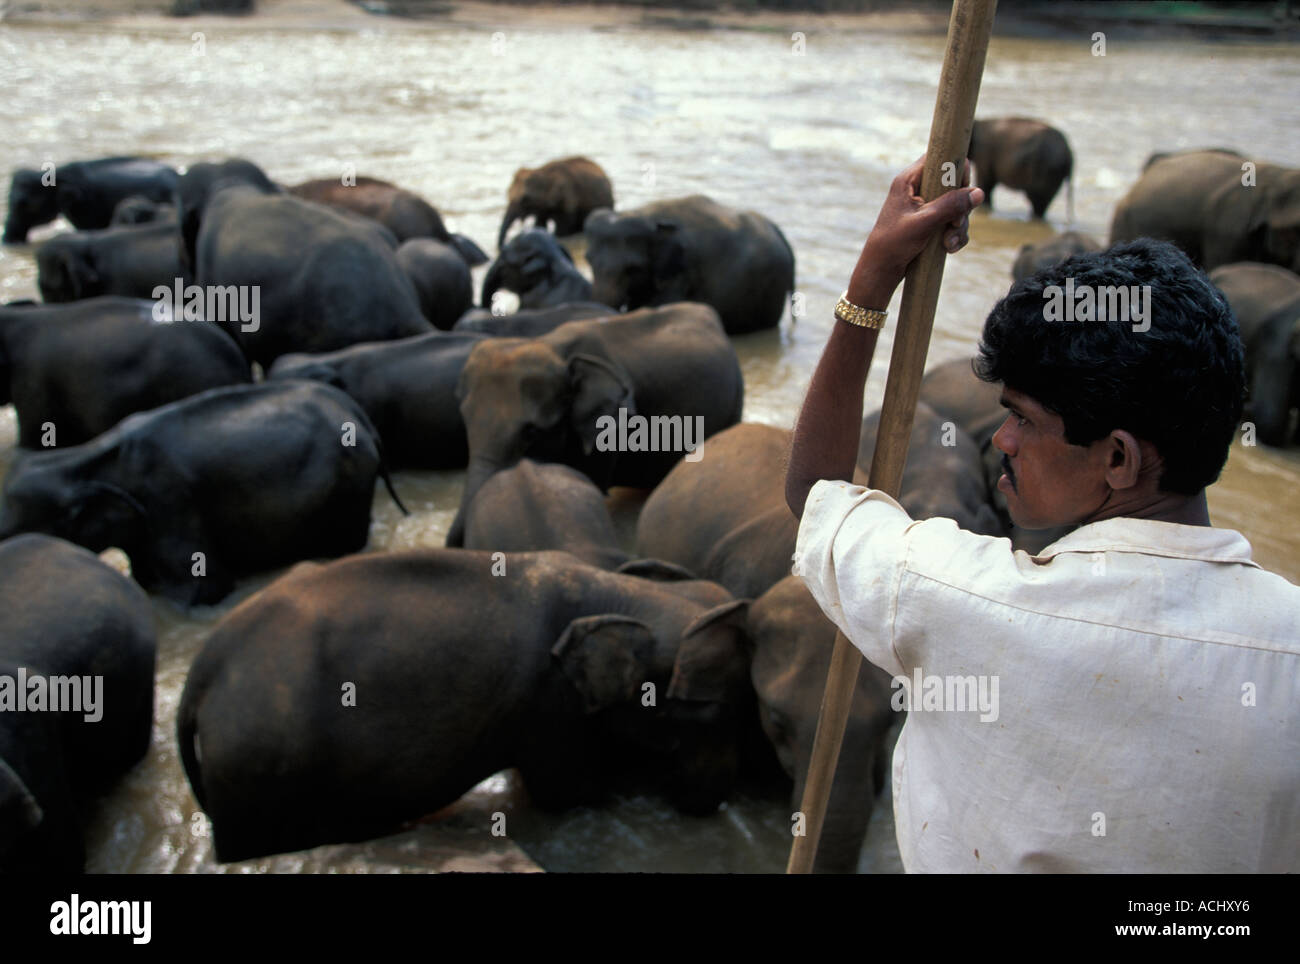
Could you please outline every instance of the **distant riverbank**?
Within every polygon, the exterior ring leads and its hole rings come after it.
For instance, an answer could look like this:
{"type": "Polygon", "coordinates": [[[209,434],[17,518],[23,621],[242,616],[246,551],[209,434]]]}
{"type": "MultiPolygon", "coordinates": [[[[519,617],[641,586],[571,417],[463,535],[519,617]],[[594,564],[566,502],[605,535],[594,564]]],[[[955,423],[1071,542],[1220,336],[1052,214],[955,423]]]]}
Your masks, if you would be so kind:
{"type": "MultiPolygon", "coordinates": [[[[211,17],[229,25],[242,22],[259,27],[359,28],[379,17],[392,23],[429,21],[522,27],[539,24],[610,28],[647,25],[692,30],[795,30],[812,22],[820,29],[886,33],[944,33],[951,4],[943,0],[673,0],[661,3],[606,0],[602,3],[532,3],[443,0],[258,0],[252,16],[197,15],[186,20],[198,21],[211,17]]],[[[1077,33],[1082,28],[1114,31],[1127,39],[1146,40],[1166,37],[1240,41],[1263,40],[1271,42],[1300,40],[1300,0],[1282,2],[1227,4],[1193,3],[1000,0],[995,30],[998,35],[1043,37],[1077,33]]],[[[178,0],[0,0],[0,23],[110,21],[125,18],[170,19],[178,0]]]]}

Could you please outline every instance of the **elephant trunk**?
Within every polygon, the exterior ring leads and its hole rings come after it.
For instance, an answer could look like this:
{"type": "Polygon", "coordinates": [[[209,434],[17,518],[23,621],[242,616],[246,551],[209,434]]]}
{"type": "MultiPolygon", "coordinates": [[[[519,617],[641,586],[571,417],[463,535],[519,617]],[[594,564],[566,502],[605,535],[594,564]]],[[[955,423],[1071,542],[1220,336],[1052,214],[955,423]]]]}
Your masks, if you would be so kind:
{"type": "Polygon", "coordinates": [[[493,297],[497,291],[503,287],[505,283],[503,263],[499,257],[489,268],[484,280],[480,300],[481,306],[491,311],[493,297]]]}
{"type": "Polygon", "coordinates": [[[29,226],[16,218],[12,212],[5,222],[2,240],[3,244],[21,244],[26,242],[29,226]]]}
{"type": "Polygon", "coordinates": [[[517,202],[511,202],[508,206],[504,215],[500,228],[498,238],[498,251],[504,246],[507,233],[510,226],[523,215],[521,205],[517,202]]]}
{"type": "Polygon", "coordinates": [[[468,510],[477,492],[490,477],[503,467],[486,459],[472,457],[467,471],[464,491],[459,509],[446,538],[445,545],[450,548],[463,548],[465,535],[465,522],[468,510]]]}

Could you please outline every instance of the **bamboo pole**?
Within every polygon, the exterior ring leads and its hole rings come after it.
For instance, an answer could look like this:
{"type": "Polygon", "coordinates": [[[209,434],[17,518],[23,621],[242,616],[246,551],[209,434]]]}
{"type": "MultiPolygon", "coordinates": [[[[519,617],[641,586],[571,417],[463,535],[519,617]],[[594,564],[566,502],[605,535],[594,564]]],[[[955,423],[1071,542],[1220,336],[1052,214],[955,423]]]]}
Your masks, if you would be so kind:
{"type": "MultiPolygon", "coordinates": [[[[907,271],[868,486],[898,497],[946,256],[939,230],[907,271]]],[[[958,185],[970,137],[987,48],[992,29],[997,0],[954,0],[919,196],[927,203],[958,185]]],[[[837,633],[801,805],[806,835],[795,836],[786,873],[810,873],[814,861],[836,765],[863,655],[842,633],[837,633]]]]}

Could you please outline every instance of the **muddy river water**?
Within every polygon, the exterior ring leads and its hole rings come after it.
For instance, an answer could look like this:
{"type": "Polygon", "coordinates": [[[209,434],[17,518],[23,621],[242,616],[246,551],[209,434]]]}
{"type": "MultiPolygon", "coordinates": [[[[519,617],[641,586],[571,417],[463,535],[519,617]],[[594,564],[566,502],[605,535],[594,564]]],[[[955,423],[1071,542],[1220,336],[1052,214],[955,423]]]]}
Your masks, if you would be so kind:
{"type": "MultiPolygon", "coordinates": [[[[619,207],[701,191],[726,204],[759,209],[782,225],[796,252],[804,315],[774,331],[735,339],[746,379],[746,419],[789,426],[832,322],[831,312],[891,177],[924,150],[943,47],[943,37],[805,28],[801,53],[788,28],[699,31],[532,21],[522,27],[505,18],[485,24],[400,23],[375,17],[336,24],[142,20],[106,25],[0,26],[0,168],[137,152],[180,165],[232,155],[251,157],[281,183],[340,175],[348,168],[414,188],[440,208],[452,228],[491,248],[515,168],[578,152],[597,159],[611,175],[619,207]]],[[[177,758],[173,723],[186,668],[217,619],[273,576],[247,581],[224,605],[187,613],[157,601],[161,629],[155,731],[150,755],[103,801],[91,831],[88,868],[95,871],[290,870],[384,871],[455,867],[458,852],[491,847],[488,813],[509,814],[509,839],[548,870],[781,871],[790,845],[790,806],[778,794],[742,793],[711,818],[681,818],[665,802],[641,797],[552,817],[535,812],[509,773],[488,780],[450,814],[377,842],[333,847],[219,868],[177,758]]],[[[1294,47],[1110,38],[1105,57],[1092,55],[1092,24],[1048,39],[994,38],[983,82],[980,115],[1027,114],[1063,128],[1076,152],[1075,225],[1104,239],[1113,207],[1153,150],[1229,145],[1259,160],[1295,164],[1300,142],[1300,60],[1294,47]]],[[[1017,247],[1067,227],[1064,190],[1043,225],[1030,222],[1028,200],[1002,189],[996,214],[975,217],[970,248],[948,261],[930,354],[931,364],[971,353],[985,314],[1008,285],[1017,247]]],[[[1209,499],[1214,523],[1244,531],[1262,564],[1300,583],[1300,453],[1237,445],[1209,499]]],[[[404,519],[378,488],[369,551],[440,545],[458,502],[463,473],[399,472],[395,484],[413,513],[404,519]]],[[[0,301],[36,295],[32,248],[0,247],[0,301]]],[[[861,869],[898,870],[887,795],[878,804],[861,869]]],[[[0,409],[0,475],[13,455],[13,409],[0,409]]],[[[889,330],[869,385],[869,405],[882,398],[889,330]]],[[[505,853],[498,865],[521,869],[527,862],[505,853]]]]}

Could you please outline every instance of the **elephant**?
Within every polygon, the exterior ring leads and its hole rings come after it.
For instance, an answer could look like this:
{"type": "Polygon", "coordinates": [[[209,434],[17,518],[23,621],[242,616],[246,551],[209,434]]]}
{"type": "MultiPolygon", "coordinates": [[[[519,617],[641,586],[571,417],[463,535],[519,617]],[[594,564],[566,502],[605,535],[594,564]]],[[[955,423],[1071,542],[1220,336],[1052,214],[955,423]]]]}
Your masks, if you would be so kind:
{"type": "MultiPolygon", "coordinates": [[[[1221,266],[1209,273],[1210,280],[1224,293],[1237,318],[1245,350],[1245,366],[1249,383],[1249,397],[1246,417],[1255,423],[1259,440],[1273,446],[1286,446],[1292,409],[1300,408],[1300,276],[1274,265],[1246,262],[1221,266]]],[[[1289,439],[1300,444],[1300,424],[1289,439]]]]}
{"type": "Polygon", "coordinates": [[[1073,156],[1067,140],[1062,132],[1040,121],[1020,116],[974,120],[967,155],[976,167],[977,186],[985,192],[985,202],[992,211],[994,189],[1000,184],[1025,193],[1031,202],[1034,218],[1042,220],[1062,183],[1068,183],[1069,220],[1074,220],[1073,183],[1072,178],[1073,156]]]}
{"type": "Polygon", "coordinates": [[[193,662],[181,699],[176,726],[180,755],[196,799],[212,820],[216,857],[222,862],[383,835],[453,802],[490,774],[517,766],[533,802],[547,810],[600,801],[610,771],[648,762],[641,779],[666,790],[687,813],[710,813],[729,794],[736,770],[734,733],[749,678],[743,635],[746,605],[715,585],[698,582],[661,582],[603,571],[561,551],[511,554],[433,549],[356,556],[324,565],[302,564],[225,616],[193,662]]]}
{"type": "Polygon", "coordinates": [[[421,312],[417,292],[395,257],[395,237],[380,224],[282,193],[251,161],[231,160],[222,163],[194,165],[179,179],[177,198],[183,245],[183,262],[192,269],[197,286],[257,294],[259,309],[251,326],[230,318],[218,319],[250,359],[267,369],[278,356],[291,352],[326,352],[360,342],[398,339],[434,330],[421,312]]]}
{"type": "Polygon", "coordinates": [[[176,221],[160,221],[138,225],[122,225],[94,231],[64,233],[47,240],[36,249],[39,289],[45,302],[64,302],[104,295],[120,295],[135,298],[151,298],[159,285],[171,289],[179,278],[182,287],[190,281],[182,265],[176,221]]]}
{"type": "Polygon", "coordinates": [[[29,449],[83,444],[111,428],[128,415],[160,406],[212,388],[252,382],[251,368],[232,340],[216,326],[203,322],[155,322],[155,303],[120,297],[100,297],[64,305],[0,306],[0,403],[14,403],[19,425],[18,444],[29,449]]]}
{"type": "MultiPolygon", "coordinates": [[[[760,724],[788,777],[794,782],[791,804],[792,812],[801,812],[805,785],[821,705],[837,631],[797,576],[786,576],[750,605],[746,630],[753,651],[751,677],[757,699],[760,724]]],[[[846,725],[813,867],[815,873],[854,873],[875,800],[886,783],[892,751],[888,735],[897,713],[891,708],[890,674],[865,661],[861,665],[846,725]]]]}
{"type": "Polygon", "coordinates": [[[12,175],[7,216],[2,239],[5,244],[24,243],[31,229],[54,220],[61,214],[78,230],[108,228],[116,205],[125,198],[137,195],[159,202],[170,202],[177,182],[177,172],[169,166],[139,157],[111,157],[102,159],[73,162],[42,170],[18,169],[12,175]]]}
{"type": "Polygon", "coordinates": [[[394,497],[376,434],[359,405],[338,389],[302,379],[213,389],[128,418],[84,445],[27,454],[15,461],[5,479],[0,514],[0,539],[24,531],[46,532],[98,552],[113,545],[127,552],[139,585],[183,605],[215,604],[232,591],[236,577],[315,557],[336,556],[360,550],[367,542],[374,481],[381,474],[394,497]]]}
{"type": "Polygon", "coordinates": [[[415,287],[422,315],[439,330],[449,330],[473,303],[473,286],[469,267],[458,252],[448,245],[428,238],[415,238],[401,243],[396,252],[397,262],[415,287]]]}
{"type": "Polygon", "coordinates": [[[594,302],[571,302],[545,309],[527,309],[507,315],[495,315],[481,308],[472,309],[461,316],[452,330],[477,332],[498,336],[521,337],[536,337],[545,334],[570,321],[615,315],[614,309],[594,302]]]}
{"type": "Polygon", "coordinates": [[[349,185],[341,179],[326,178],[305,182],[287,189],[289,194],[302,199],[352,212],[381,223],[401,242],[416,238],[431,238],[455,249],[470,267],[486,263],[489,259],[479,246],[465,236],[448,232],[439,212],[421,197],[386,181],[368,177],[357,177],[349,185]]]}
{"type": "Polygon", "coordinates": [[[463,468],[469,460],[468,444],[456,394],[459,377],[473,347],[490,336],[475,333],[438,331],[394,341],[366,343],[327,353],[282,355],[268,371],[268,380],[308,378],[327,383],[346,392],[363,408],[382,439],[388,464],[394,468],[445,469],[463,468]]]}
{"type": "Polygon", "coordinates": [[[1139,179],[1117,205],[1111,225],[1111,243],[1145,236],[1172,241],[1207,271],[1230,263],[1251,261],[1274,264],[1300,274],[1300,169],[1247,160],[1228,151],[1193,151],[1153,157],[1139,179]]]}
{"type": "Polygon", "coordinates": [[[548,232],[537,229],[530,229],[514,237],[503,249],[488,271],[484,281],[480,301],[485,308],[491,308],[493,295],[502,288],[519,294],[521,309],[542,309],[572,302],[591,302],[592,285],[577,269],[566,249],[548,232]]]}
{"type": "Polygon", "coordinates": [[[719,433],[707,443],[705,456],[696,462],[680,461],[648,497],[638,519],[635,549],[637,555],[670,561],[723,586],[737,598],[756,598],[790,573],[798,524],[784,499],[784,467],[790,444],[790,431],[768,425],[742,422],[719,433]]]}
{"type": "Polygon", "coordinates": [[[494,474],[483,484],[466,510],[464,548],[509,552],[560,549],[602,569],[616,569],[629,561],[630,556],[619,547],[614,524],[601,492],[582,472],[558,463],[541,463],[525,458],[515,465],[494,474]]]}
{"type": "Polygon", "coordinates": [[[1057,264],[1076,254],[1095,252],[1102,250],[1100,243],[1086,233],[1075,231],[1068,231],[1057,235],[1048,241],[1035,244],[1029,243],[1022,245],[1011,270],[1013,280],[1017,281],[1057,264]]]}
{"type": "MultiPolygon", "coordinates": [[[[1005,496],[997,487],[998,478],[1003,474],[1003,453],[992,444],[992,438],[1009,416],[1000,403],[1001,388],[995,384],[984,382],[975,375],[971,358],[961,358],[940,364],[925,374],[920,386],[919,403],[925,403],[941,420],[950,419],[977,446],[989,500],[1001,524],[1003,533],[1009,533],[1013,548],[1035,554],[1073,529],[1068,526],[1042,530],[1028,530],[1012,524],[1005,496]]],[[[942,433],[941,424],[929,431],[942,433]]]]}
{"type": "Polygon", "coordinates": [[[584,471],[603,491],[611,485],[652,487],[666,475],[681,452],[698,447],[706,439],[739,420],[743,403],[743,379],[735,351],[712,308],[701,304],[683,303],[611,317],[573,321],[535,339],[493,337],[473,346],[456,390],[469,441],[469,465],[462,503],[447,538],[447,546],[462,545],[465,510],[488,477],[527,456],[540,461],[558,461],[584,471]]]}
{"type": "Polygon", "coordinates": [[[140,195],[133,195],[122,200],[114,207],[109,226],[141,224],[163,221],[176,221],[175,204],[155,201],[140,195]]]}
{"type": "Polygon", "coordinates": [[[84,549],[45,535],[25,534],[0,542],[0,610],[6,615],[0,626],[0,680],[14,687],[0,702],[0,872],[79,874],[85,868],[82,828],[94,799],[145,755],[151,739],[157,640],[152,607],[139,587],[84,549]],[[46,710],[60,711],[32,712],[37,678],[46,710]]]}
{"type": "Polygon", "coordinates": [[[731,210],[702,195],[655,202],[621,214],[602,208],[590,213],[584,227],[588,243],[586,256],[594,275],[592,300],[619,308],[632,309],[681,301],[698,301],[711,305],[719,314],[728,334],[742,334],[776,326],[783,314],[788,294],[794,289],[795,256],[778,226],[757,212],[731,210]]]}
{"type": "Polygon", "coordinates": [[[498,234],[498,251],[504,246],[508,230],[515,221],[531,217],[540,229],[553,221],[555,233],[562,236],[582,233],[586,217],[597,208],[614,208],[614,200],[611,183],[602,168],[588,158],[576,156],[548,162],[537,169],[521,168],[517,170],[507,196],[507,208],[498,234]]]}
{"type": "MultiPolygon", "coordinates": [[[[899,502],[913,519],[940,517],[954,519],[960,527],[976,534],[999,537],[1008,536],[1008,528],[995,510],[990,498],[979,446],[955,421],[940,415],[923,401],[918,401],[914,414],[907,457],[900,486],[899,502]]],[[[858,469],[869,479],[881,412],[875,411],[864,418],[858,457],[858,469]]]]}

